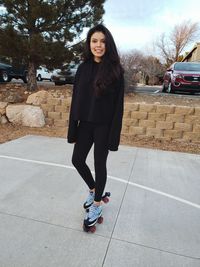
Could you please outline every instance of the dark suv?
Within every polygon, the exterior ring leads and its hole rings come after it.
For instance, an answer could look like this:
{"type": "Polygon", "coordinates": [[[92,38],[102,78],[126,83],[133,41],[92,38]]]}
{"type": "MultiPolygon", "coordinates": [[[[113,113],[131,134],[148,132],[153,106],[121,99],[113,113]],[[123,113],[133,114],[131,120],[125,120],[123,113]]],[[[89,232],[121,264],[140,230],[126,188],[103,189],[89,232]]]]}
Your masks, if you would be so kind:
{"type": "Polygon", "coordinates": [[[27,74],[28,72],[26,68],[22,65],[11,65],[3,63],[0,62],[0,82],[10,82],[12,78],[19,79],[21,79],[25,82],[23,83],[27,83],[27,74]]]}
{"type": "Polygon", "coordinates": [[[175,93],[176,91],[189,92],[193,94],[196,92],[200,92],[200,62],[176,62],[170,66],[167,70],[164,76],[163,81],[163,87],[162,91],[165,92],[171,93],[175,93]]]}

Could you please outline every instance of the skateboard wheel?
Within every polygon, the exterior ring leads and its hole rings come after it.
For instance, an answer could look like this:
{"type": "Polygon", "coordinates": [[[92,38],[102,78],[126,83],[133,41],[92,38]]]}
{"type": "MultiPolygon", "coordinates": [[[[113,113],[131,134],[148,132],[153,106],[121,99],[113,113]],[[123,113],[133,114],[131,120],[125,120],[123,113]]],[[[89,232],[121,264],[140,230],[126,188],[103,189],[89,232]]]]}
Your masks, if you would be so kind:
{"type": "Polygon", "coordinates": [[[83,228],[84,232],[89,232],[94,233],[96,230],[96,226],[95,225],[91,226],[88,226],[88,227],[83,224],[83,228]]]}
{"type": "Polygon", "coordinates": [[[84,225],[83,224],[83,229],[85,232],[89,232],[89,228],[84,225]]]}
{"type": "Polygon", "coordinates": [[[106,203],[110,202],[109,201],[109,199],[110,198],[107,197],[103,198],[103,202],[106,203]]]}
{"type": "Polygon", "coordinates": [[[92,233],[94,233],[96,230],[96,226],[94,225],[95,226],[91,226],[89,231],[92,233]]]}
{"type": "Polygon", "coordinates": [[[100,224],[104,223],[103,222],[103,217],[99,217],[97,222],[100,224]]]}

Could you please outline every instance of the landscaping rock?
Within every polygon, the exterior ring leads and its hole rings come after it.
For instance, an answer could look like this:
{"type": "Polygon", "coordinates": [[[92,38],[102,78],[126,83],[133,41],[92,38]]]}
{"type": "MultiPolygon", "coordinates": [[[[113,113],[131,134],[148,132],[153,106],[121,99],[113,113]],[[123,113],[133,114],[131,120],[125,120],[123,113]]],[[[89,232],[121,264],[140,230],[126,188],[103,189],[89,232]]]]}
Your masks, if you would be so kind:
{"type": "Polygon", "coordinates": [[[6,114],[6,108],[8,104],[7,102],[0,102],[0,115],[2,115],[6,114]]]}
{"type": "Polygon", "coordinates": [[[21,124],[22,122],[22,113],[26,105],[8,105],[6,108],[6,115],[9,121],[14,124],[21,124]]]}
{"type": "Polygon", "coordinates": [[[45,119],[44,114],[41,108],[39,107],[32,106],[28,105],[8,105],[6,109],[6,114],[8,118],[9,121],[14,124],[20,124],[24,126],[35,127],[43,127],[45,124],[45,119]]]}
{"type": "Polygon", "coordinates": [[[45,119],[44,115],[43,110],[39,107],[34,106],[26,105],[22,113],[22,124],[23,126],[36,127],[43,127],[45,124],[45,119]]]}
{"type": "Polygon", "coordinates": [[[29,104],[36,105],[40,105],[46,102],[47,99],[49,94],[47,91],[43,90],[42,90],[40,91],[39,91],[30,95],[27,100],[26,103],[29,104]]]}
{"type": "Polygon", "coordinates": [[[8,121],[5,115],[1,116],[0,114],[1,118],[0,116],[0,124],[4,124],[8,123],[8,121]]]}

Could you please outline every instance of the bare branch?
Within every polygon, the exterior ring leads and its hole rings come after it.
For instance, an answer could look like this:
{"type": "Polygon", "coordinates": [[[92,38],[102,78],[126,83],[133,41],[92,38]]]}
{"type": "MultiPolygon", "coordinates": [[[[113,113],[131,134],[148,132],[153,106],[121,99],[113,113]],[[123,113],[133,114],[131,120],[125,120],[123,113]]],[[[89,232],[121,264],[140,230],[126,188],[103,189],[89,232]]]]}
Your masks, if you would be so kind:
{"type": "Polygon", "coordinates": [[[199,30],[199,25],[197,22],[193,23],[190,21],[184,21],[180,24],[175,25],[174,29],[169,33],[168,38],[164,33],[160,35],[160,36],[156,43],[156,45],[159,49],[163,58],[165,59],[167,65],[169,65],[175,61],[179,61],[178,60],[185,47],[192,42],[193,42],[198,38],[199,30]]]}

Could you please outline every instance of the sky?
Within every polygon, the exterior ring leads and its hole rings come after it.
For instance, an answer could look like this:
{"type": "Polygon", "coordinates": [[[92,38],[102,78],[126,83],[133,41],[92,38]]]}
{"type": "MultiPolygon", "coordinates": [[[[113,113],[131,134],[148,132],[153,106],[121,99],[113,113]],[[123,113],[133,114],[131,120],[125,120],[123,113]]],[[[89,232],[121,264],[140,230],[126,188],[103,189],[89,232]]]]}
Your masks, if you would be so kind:
{"type": "MultiPolygon", "coordinates": [[[[120,51],[128,51],[136,49],[144,51],[145,50],[147,54],[150,53],[154,53],[152,43],[157,39],[160,34],[164,32],[167,34],[172,30],[174,26],[186,20],[190,20],[193,22],[200,22],[200,0],[107,0],[104,6],[105,10],[104,21],[105,26],[110,30],[120,51]]],[[[194,44],[191,44],[187,49],[191,49],[194,44]]],[[[199,40],[195,40],[200,42],[200,33],[199,36],[199,40]]]]}
{"type": "MultiPolygon", "coordinates": [[[[164,33],[168,34],[172,30],[174,26],[186,20],[190,20],[192,22],[200,22],[200,0],[106,0],[104,5],[105,13],[103,17],[104,23],[111,32],[115,40],[117,46],[120,52],[130,51],[135,49],[144,51],[148,54],[157,55],[157,51],[155,47],[153,49],[153,44],[160,34],[164,33]]],[[[81,36],[81,39],[86,37],[88,29],[86,29],[81,36]]],[[[187,52],[196,44],[194,43],[185,48],[187,52]]],[[[200,33],[199,38],[196,42],[200,41],[200,33]]]]}

